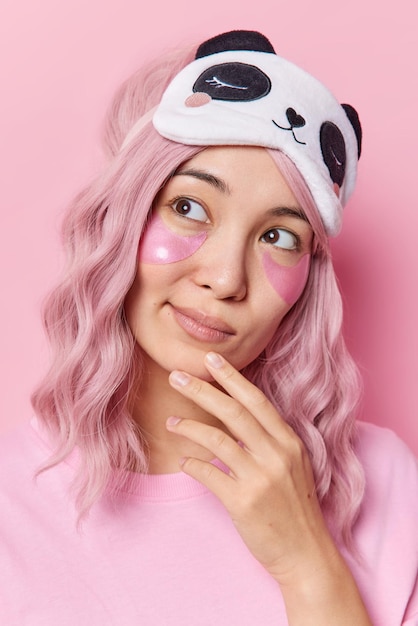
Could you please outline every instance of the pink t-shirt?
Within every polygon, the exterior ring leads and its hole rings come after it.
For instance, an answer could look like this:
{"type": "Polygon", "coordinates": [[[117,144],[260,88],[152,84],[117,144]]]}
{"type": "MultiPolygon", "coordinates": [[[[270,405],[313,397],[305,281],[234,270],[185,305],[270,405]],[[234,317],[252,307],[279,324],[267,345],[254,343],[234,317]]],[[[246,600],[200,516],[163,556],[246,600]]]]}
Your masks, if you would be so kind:
{"type": "MultiPolygon", "coordinates": [[[[63,463],[33,480],[34,471],[52,451],[34,422],[3,438],[0,445],[0,623],[9,626],[127,626],[135,625],[206,626],[279,626],[288,624],[279,587],[247,550],[220,502],[203,486],[185,474],[132,476],[129,489],[116,505],[104,498],[94,506],[87,521],[77,530],[74,504],[68,490],[74,470],[70,462],[63,463]]],[[[362,564],[346,555],[364,598],[375,626],[418,626],[418,464],[404,444],[392,432],[367,424],[360,424],[359,454],[366,472],[367,490],[361,517],[355,529],[355,542],[363,557],[362,564]]]]}

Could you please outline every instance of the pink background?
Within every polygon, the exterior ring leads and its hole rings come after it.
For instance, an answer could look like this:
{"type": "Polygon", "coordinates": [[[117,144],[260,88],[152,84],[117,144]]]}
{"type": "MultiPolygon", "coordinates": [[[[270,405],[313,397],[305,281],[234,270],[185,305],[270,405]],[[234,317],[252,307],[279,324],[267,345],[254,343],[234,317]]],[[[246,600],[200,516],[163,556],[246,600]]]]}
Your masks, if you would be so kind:
{"type": "Polygon", "coordinates": [[[342,102],[350,102],[360,111],[365,136],[358,188],[346,211],[344,232],[334,241],[336,267],[345,297],[347,341],[365,376],[364,419],[396,429],[418,455],[417,389],[418,353],[418,211],[415,188],[417,181],[418,110],[416,12],[414,1],[351,0],[344,3],[333,0],[261,1],[220,0],[193,4],[184,0],[145,3],[131,0],[2,0],[0,20],[1,252],[1,386],[0,431],[31,414],[28,397],[45,366],[48,352],[40,324],[39,309],[42,298],[57,276],[61,262],[58,233],[62,213],[70,198],[98,167],[100,125],[111,96],[120,81],[145,60],[174,45],[197,42],[230,28],[261,29],[272,41],[278,52],[306,68],[327,84],[342,102]]]}

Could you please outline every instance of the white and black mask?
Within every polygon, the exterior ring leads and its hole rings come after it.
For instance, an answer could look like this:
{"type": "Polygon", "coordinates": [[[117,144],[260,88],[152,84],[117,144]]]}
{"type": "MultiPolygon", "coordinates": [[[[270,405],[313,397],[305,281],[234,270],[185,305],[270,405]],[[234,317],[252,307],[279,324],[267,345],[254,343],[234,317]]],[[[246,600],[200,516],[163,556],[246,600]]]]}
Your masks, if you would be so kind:
{"type": "Polygon", "coordinates": [[[308,185],[328,233],[334,236],[341,226],[342,209],[354,187],[361,146],[361,128],[356,111],[350,105],[340,105],[331,93],[316,79],[298,67],[277,55],[268,40],[259,33],[251,31],[233,31],[218,36],[203,43],[198,49],[195,60],[181,71],[169,85],[153,117],[153,124],[159,134],[173,141],[193,145],[253,145],[281,150],[295,163],[308,185]]]}

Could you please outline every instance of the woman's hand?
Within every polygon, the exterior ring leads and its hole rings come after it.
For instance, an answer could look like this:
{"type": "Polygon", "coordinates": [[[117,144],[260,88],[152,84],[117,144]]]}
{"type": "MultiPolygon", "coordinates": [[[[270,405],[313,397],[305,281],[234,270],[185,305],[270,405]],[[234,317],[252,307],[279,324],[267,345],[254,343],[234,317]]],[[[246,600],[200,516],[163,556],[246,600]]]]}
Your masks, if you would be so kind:
{"type": "MultiPolygon", "coordinates": [[[[319,621],[302,621],[313,616],[311,602],[318,604],[322,593],[325,612],[334,604],[330,599],[331,586],[333,601],[337,592],[342,590],[353,610],[361,609],[352,616],[361,620],[355,622],[335,621],[334,624],[369,624],[354,582],[327,529],[316,495],[313,473],[307,452],[301,440],[260,390],[252,384],[218,354],[210,353],[206,356],[205,364],[212,377],[226,392],[209,383],[183,372],[171,372],[169,383],[184,396],[217,418],[225,427],[226,431],[191,419],[182,419],[178,416],[169,418],[166,425],[169,430],[203,446],[231,470],[228,475],[213,464],[198,458],[181,459],[182,470],[209,488],[221,501],[229,513],[239,533],[252,554],[280,584],[288,609],[288,616],[295,612],[295,620],[289,623],[319,623],[319,621]],[[306,608],[300,609],[300,600],[306,596],[306,608]]],[[[322,611],[317,618],[329,618],[322,611]]]]}
{"type": "Polygon", "coordinates": [[[178,391],[221,421],[231,435],[218,428],[188,419],[169,418],[167,428],[206,448],[230,469],[229,475],[212,464],[196,458],[182,459],[182,469],[209,488],[223,503],[248,548],[264,567],[276,577],[285,579],[292,573],[300,559],[306,562],[308,544],[323,534],[328,535],[316,496],[313,474],[307,453],[302,442],[260,390],[246,379],[219,355],[210,352],[204,361],[210,373],[227,393],[218,389],[211,384],[181,372],[172,372],[170,382],[178,391]]]}

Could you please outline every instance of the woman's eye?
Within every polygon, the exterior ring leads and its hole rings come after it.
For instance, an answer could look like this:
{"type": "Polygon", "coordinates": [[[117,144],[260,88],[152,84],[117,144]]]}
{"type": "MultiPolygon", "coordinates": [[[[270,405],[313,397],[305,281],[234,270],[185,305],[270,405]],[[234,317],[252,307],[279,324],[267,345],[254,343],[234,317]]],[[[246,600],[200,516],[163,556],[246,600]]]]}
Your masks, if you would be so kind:
{"type": "Polygon", "coordinates": [[[264,243],[268,243],[273,245],[277,247],[289,250],[295,250],[298,246],[298,240],[297,236],[287,230],[278,228],[274,228],[266,232],[261,238],[264,243]]]}
{"type": "Polygon", "coordinates": [[[208,215],[200,204],[196,201],[186,198],[180,198],[174,202],[172,206],[175,212],[180,215],[184,216],[197,221],[206,222],[208,219],[208,215]]]}

